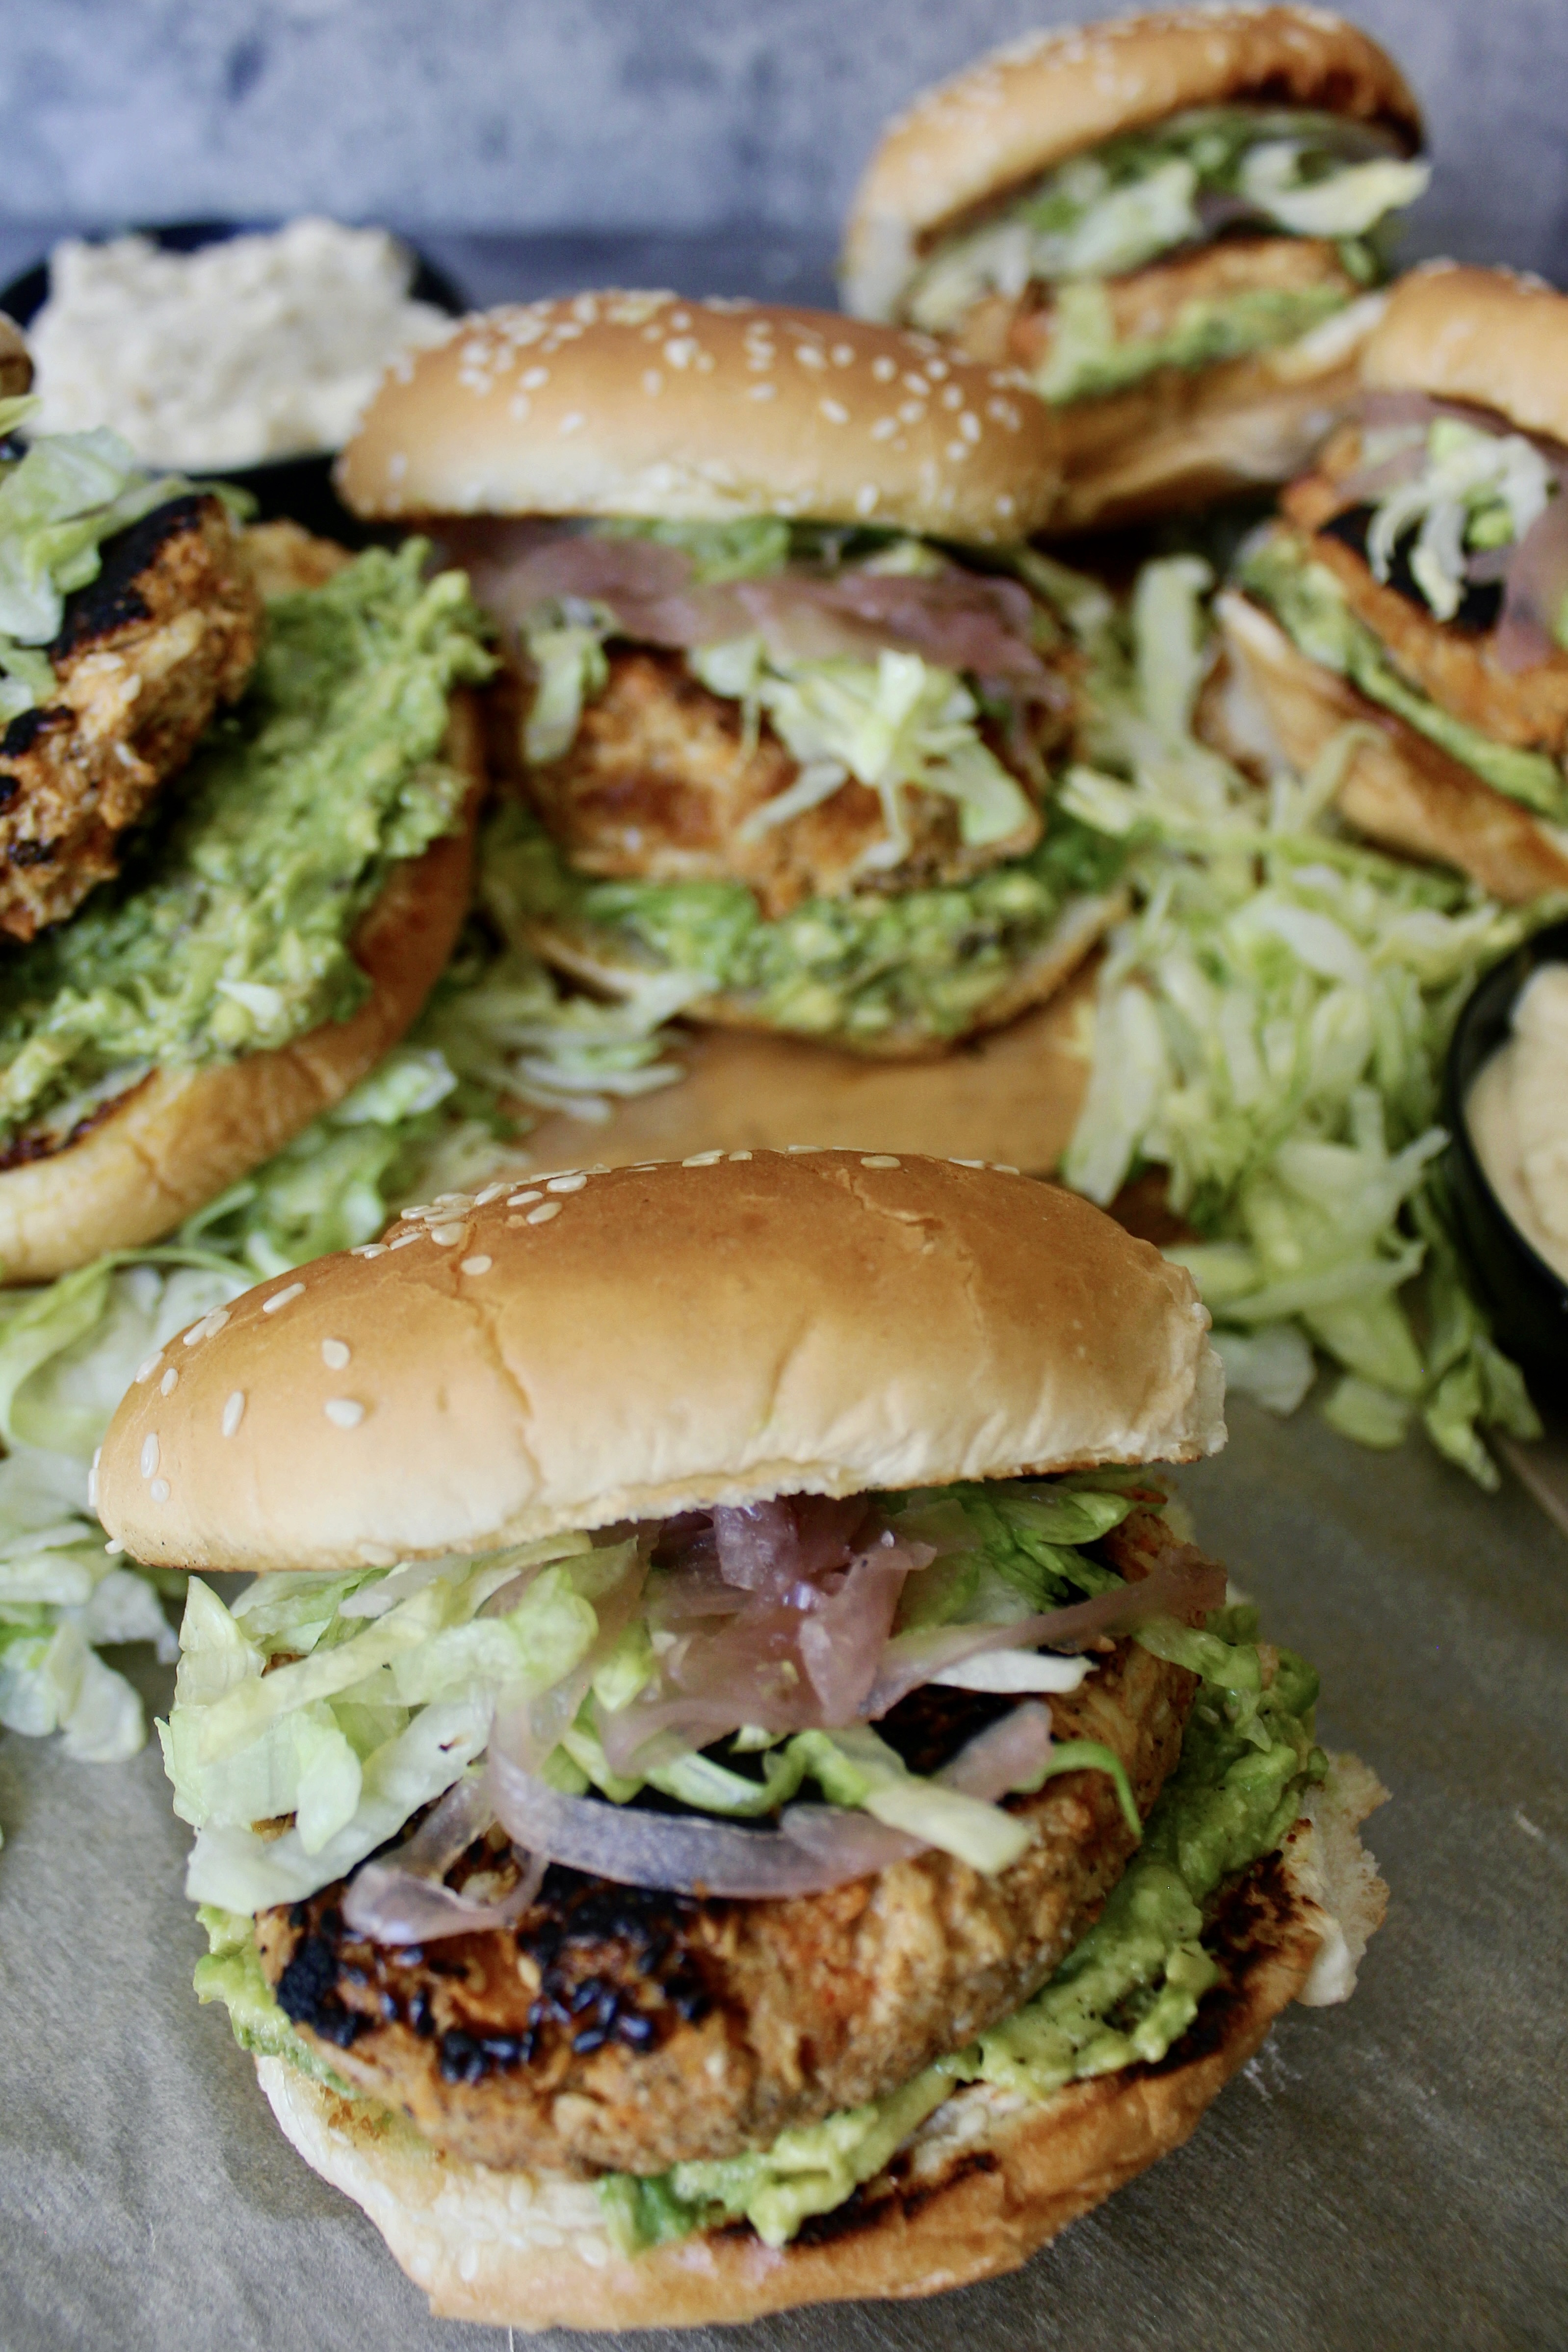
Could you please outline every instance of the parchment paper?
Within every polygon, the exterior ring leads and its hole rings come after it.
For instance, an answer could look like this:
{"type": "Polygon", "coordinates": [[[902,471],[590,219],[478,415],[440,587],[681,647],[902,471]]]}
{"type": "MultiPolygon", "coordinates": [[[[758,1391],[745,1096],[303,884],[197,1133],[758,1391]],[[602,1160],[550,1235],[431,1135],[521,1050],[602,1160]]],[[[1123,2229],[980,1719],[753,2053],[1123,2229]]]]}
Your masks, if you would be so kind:
{"type": "MultiPolygon", "coordinates": [[[[1229,1453],[1187,1476],[1203,1538],[1266,1607],[1268,1633],[1310,1654],[1324,1675],[1321,1737],[1363,1753],[1394,1792],[1368,1832],[1394,1898],[1348,2009],[1289,2013],[1258,2060],[1225,2093],[1194,2139],[1011,2278],[921,2304],[820,2307],[758,2325],[745,2343],[765,2352],[1552,2352],[1568,2344],[1568,1544],[1514,1481],[1488,1498],[1417,1443],[1382,1457],[1348,1446],[1305,1410],[1284,1425],[1238,1403],[1229,1453]]],[[[433,2321],[359,2210],[317,2180],[279,2137],[223,2011],[197,2008],[189,1978],[205,1942],[180,1889],[189,1833],[173,1816],[155,1744],[128,1769],[71,1765],[53,1744],[0,1738],[0,2352],[500,2352],[501,2334],[433,2321]]],[[[474,299],[562,290],[584,282],[672,283],[693,294],[766,286],[793,299],[829,299],[820,255],[746,231],[728,239],[449,240],[474,299]]],[[[153,1711],[167,1708],[173,1677],[126,1652],[153,1711]]],[[[742,2339],[702,2330],[636,2342],[716,2352],[742,2339]]],[[[566,1158],[598,1156],[591,1131],[576,1130],[566,1158]]]]}
{"type": "MultiPolygon", "coordinates": [[[[1323,1737],[1366,1755],[1394,1793],[1369,1831],[1394,1901],[1347,2009],[1289,2012],[1258,2061],[1229,2087],[1189,2146],[1082,2222],[1017,2276],[927,2303],[810,2310],[758,2326],[755,2347],[1049,2352],[1547,2352],[1568,2342],[1568,2088],[1564,1990],[1568,1934],[1568,1798],[1563,1779],[1568,1655],[1568,1543],[1514,1482],[1489,1499],[1415,1444],[1387,1457],[1356,1452],[1305,1412],[1285,1425],[1238,1405],[1228,1454],[1186,1476],[1203,1537],[1266,1606],[1268,1631],[1312,1656],[1324,1675],[1323,1737]]],[[[434,2321],[358,2210],[316,2180],[280,2139],[221,2011],[198,2009],[188,1985],[203,1941],[180,1891],[187,1832],[172,1816],[155,1748],[122,1770],[68,1764],[53,1745],[3,1736],[0,1748],[0,2341],[8,2352],[238,2352],[255,2346],[310,2352],[500,2352],[503,2335],[434,2321]]],[[[736,2345],[716,2331],[647,2343],[736,2345]]],[[[150,1669],[143,1687],[163,1706],[170,1678],[150,1669]]]]}

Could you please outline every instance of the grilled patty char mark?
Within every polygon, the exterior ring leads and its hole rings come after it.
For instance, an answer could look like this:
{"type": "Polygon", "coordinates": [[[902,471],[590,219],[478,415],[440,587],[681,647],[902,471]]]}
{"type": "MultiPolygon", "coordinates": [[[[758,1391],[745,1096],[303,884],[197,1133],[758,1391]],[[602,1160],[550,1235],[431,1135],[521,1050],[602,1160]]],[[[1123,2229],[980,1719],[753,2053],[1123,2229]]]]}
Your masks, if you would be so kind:
{"type": "Polygon", "coordinates": [[[184,765],[219,704],[237,700],[254,665],[261,630],[261,602],[221,501],[208,494],[188,493],[171,500],[104,544],[99,576],[67,599],[62,629],[48,652],[58,683],[49,701],[19,714],[0,737],[0,931],[24,941],[72,913],[94,886],[118,872],[120,836],[144,814],[163,782],[184,765]]]}
{"type": "Polygon", "coordinates": [[[768,919],[775,920],[812,896],[838,896],[866,885],[898,889],[966,877],[1033,848],[1043,828],[1037,814],[1010,835],[978,851],[962,846],[957,803],[934,792],[905,793],[904,810],[911,842],[910,856],[894,870],[868,871],[862,862],[887,835],[879,794],[851,779],[817,806],[747,838],[746,820],[796,782],[800,767],[764,719],[752,746],[745,740],[741,705],[713,694],[692,676],[679,654],[619,646],[610,649],[606,688],[584,709],[575,740],[563,758],[528,772],[525,787],[540,818],[579,871],[596,877],[672,882],[734,879],[750,885],[768,919]]]}
{"type": "MultiPolygon", "coordinates": [[[[784,1902],[707,1901],[627,1890],[553,1868],[520,1928],[454,1938],[425,1953],[373,1946],[344,1929],[341,1884],[257,1922],[262,1966],[300,2032],[347,2080],[404,2111],[436,2147],[491,2166],[654,2173],[684,2158],[720,2157],[770,2144],[783,2129],[880,2095],[1019,2006],[1094,1921],[1132,1848],[1108,1775],[1077,1770],[1008,1805],[1037,1826],[1037,1840],[1014,1867],[992,1879],[936,1851],[826,1894],[784,1902]]],[[[1075,1695],[1050,1702],[1057,1737],[1100,1738],[1122,1759],[1145,1814],[1175,1761],[1195,1685],[1191,1675],[1121,1642],[1075,1695]]],[[[891,1738],[921,1737],[926,1694],[917,1694],[879,1727],[891,1738]]],[[[495,1867],[496,1855],[470,1849],[468,1868],[495,1867]]]]}

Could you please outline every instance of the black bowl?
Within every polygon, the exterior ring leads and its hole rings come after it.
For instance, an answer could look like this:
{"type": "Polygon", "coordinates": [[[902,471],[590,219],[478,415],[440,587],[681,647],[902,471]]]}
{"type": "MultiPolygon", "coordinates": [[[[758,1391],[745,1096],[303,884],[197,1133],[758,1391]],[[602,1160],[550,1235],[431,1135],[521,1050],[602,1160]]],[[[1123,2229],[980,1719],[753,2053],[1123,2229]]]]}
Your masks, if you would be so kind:
{"type": "Polygon", "coordinates": [[[1461,1011],[1450,1045],[1446,1070],[1444,1118],[1450,1136],[1444,1166],[1458,1229],[1493,1316],[1499,1342],[1556,1388],[1568,1387],[1568,1286],[1536,1253],[1507,1215],[1484,1173],[1464,1113],[1469,1089],[1481,1067],[1510,1034],[1514,1003],[1530,978],[1544,963],[1568,961],[1567,919],[1541,929],[1483,978],[1461,1011]]]}
{"type": "MultiPolygon", "coordinates": [[[[256,501],[258,520],[293,520],[314,532],[355,547],[386,535],[355,518],[338,499],[331,478],[333,457],[330,453],[270,458],[251,466],[222,468],[215,477],[246,489],[256,501]]],[[[140,226],[135,231],[168,251],[189,253],[254,229],[273,227],[278,224],[224,221],[193,221],[140,226]]],[[[26,329],[47,299],[50,265],[44,258],[0,289],[0,310],[26,329]]],[[[416,269],[410,295],[456,317],[468,308],[459,287],[415,247],[416,269]]]]}

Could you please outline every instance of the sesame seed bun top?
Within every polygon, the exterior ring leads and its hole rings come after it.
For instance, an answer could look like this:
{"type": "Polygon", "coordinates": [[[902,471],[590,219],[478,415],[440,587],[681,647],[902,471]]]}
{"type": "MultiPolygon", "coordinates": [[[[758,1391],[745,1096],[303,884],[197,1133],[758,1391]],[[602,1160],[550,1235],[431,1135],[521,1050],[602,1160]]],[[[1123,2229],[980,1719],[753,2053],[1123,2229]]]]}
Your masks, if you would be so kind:
{"type": "Polygon", "coordinates": [[[338,485],[348,504],[367,518],[463,513],[630,516],[710,521],[768,513],[834,522],[879,524],[973,542],[1016,540],[1045,524],[1058,484],[1058,426],[1051,413],[1014,374],[955,358],[931,338],[821,312],[736,301],[689,301],[671,294],[610,291],[500,309],[459,321],[445,342],[395,363],[338,465],[338,485]]]}
{"type": "Polygon", "coordinates": [[[1195,106],[1248,102],[1328,111],[1392,131],[1409,152],[1422,143],[1422,121],[1416,100],[1392,58],[1359,28],[1325,11],[1307,6],[1226,5],[1153,12],[1086,27],[1056,27],[997,49],[922,95],[889,125],[862,178],[847,225],[841,283],[847,310],[869,318],[890,318],[917,258],[942,231],[977,206],[1016,189],[1075,153],[1195,106]]]}
{"type": "Polygon", "coordinates": [[[495,1547],[556,1532],[800,1490],[837,1495],[1117,1462],[1195,1458],[1223,1443],[1222,1376],[1191,1278],[1077,1197],[1014,1173],[937,1160],[829,1150],[700,1155],[689,1162],[549,1175],[446,1198],[399,1221],[385,1240],[270,1280],[150,1357],[114,1416],[98,1469],[98,1507],[107,1529],[138,1559],[212,1569],[332,1569],[495,1547]]]}
{"type": "Polygon", "coordinates": [[[1540,278],[1509,271],[1439,261],[1427,264],[1399,279],[1362,357],[1363,380],[1373,389],[1411,391],[1491,408],[1520,427],[1568,443],[1568,298],[1540,278]]]}

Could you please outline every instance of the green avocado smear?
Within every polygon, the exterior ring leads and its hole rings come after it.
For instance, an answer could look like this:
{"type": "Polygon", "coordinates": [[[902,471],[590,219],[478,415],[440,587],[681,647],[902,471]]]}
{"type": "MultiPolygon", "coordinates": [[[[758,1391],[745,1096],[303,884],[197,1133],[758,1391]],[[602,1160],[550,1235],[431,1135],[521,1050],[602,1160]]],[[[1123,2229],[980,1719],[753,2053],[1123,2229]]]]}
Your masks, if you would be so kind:
{"type": "MultiPolygon", "coordinates": [[[[767,2149],[724,2159],[684,2162],[656,2177],[606,2174],[597,2188],[611,2233],[627,2252],[743,2220],[771,2246],[784,2245],[811,2217],[833,2210],[881,2171],[911,2134],[963,2084],[978,2082],[1043,2101],[1071,2082],[1163,2058],[1191,2024],[1219,1970],[1205,1947],[1205,1914],[1222,1885],[1276,1848],[1296,1817],[1305,1790],[1327,1768],[1312,1732],[1318,1675],[1291,1652],[1259,1649],[1257,1611],[1238,1604],[1215,1613],[1202,1633],[1160,1620],[1134,1638],[1202,1677],[1177,1765],[1144,1825],[1142,1843],[1097,1922],[1065,1958],[1049,1981],[1013,2016],[879,2101],[784,2133],[767,2149]]],[[[199,1999],[226,2004],[237,2042],[347,2091],[282,2014],[260,1969],[249,1916],[205,1905],[199,1914],[212,1947],[194,1979],[199,1999]]]]}
{"type": "Polygon", "coordinates": [[[70,920],[0,957],[0,1143],[47,1115],[58,1128],[153,1066],[198,1064],[281,1045],[321,1024],[351,1016],[370,987],[349,946],[356,924],[384,887],[393,863],[413,857],[458,824],[468,782],[441,758],[452,688],[489,676],[479,615],[458,572],[422,581],[425,543],[412,540],[395,553],[371,549],[322,586],[272,602],[266,643],[242,704],[213,726],[111,883],[100,887],[70,920]]]}
{"type": "Polygon", "coordinates": [[[1241,586],[1266,607],[1305,656],[1347,679],[1363,694],[1401,719],[1502,794],[1556,822],[1568,822],[1568,782],[1557,762],[1544,752],[1500,743],[1441,708],[1400,674],[1374,633],[1352,611],[1331,571],[1311,560],[1293,534],[1275,530],[1243,556],[1237,574],[1241,586]]]}
{"type": "Polygon", "coordinates": [[[898,1029],[944,1041],[962,1033],[1049,936],[1074,896],[1100,894],[1114,887],[1126,847],[1055,811],[1037,849],[959,885],[810,899],[782,919],[769,920],[745,885],[715,881],[678,884],[593,880],[573,873],[542,828],[519,810],[487,857],[486,891],[502,924],[526,933],[531,922],[547,919],[614,970],[689,975],[694,995],[714,992],[739,999],[764,1025],[795,1034],[870,1043],[898,1029]]]}

